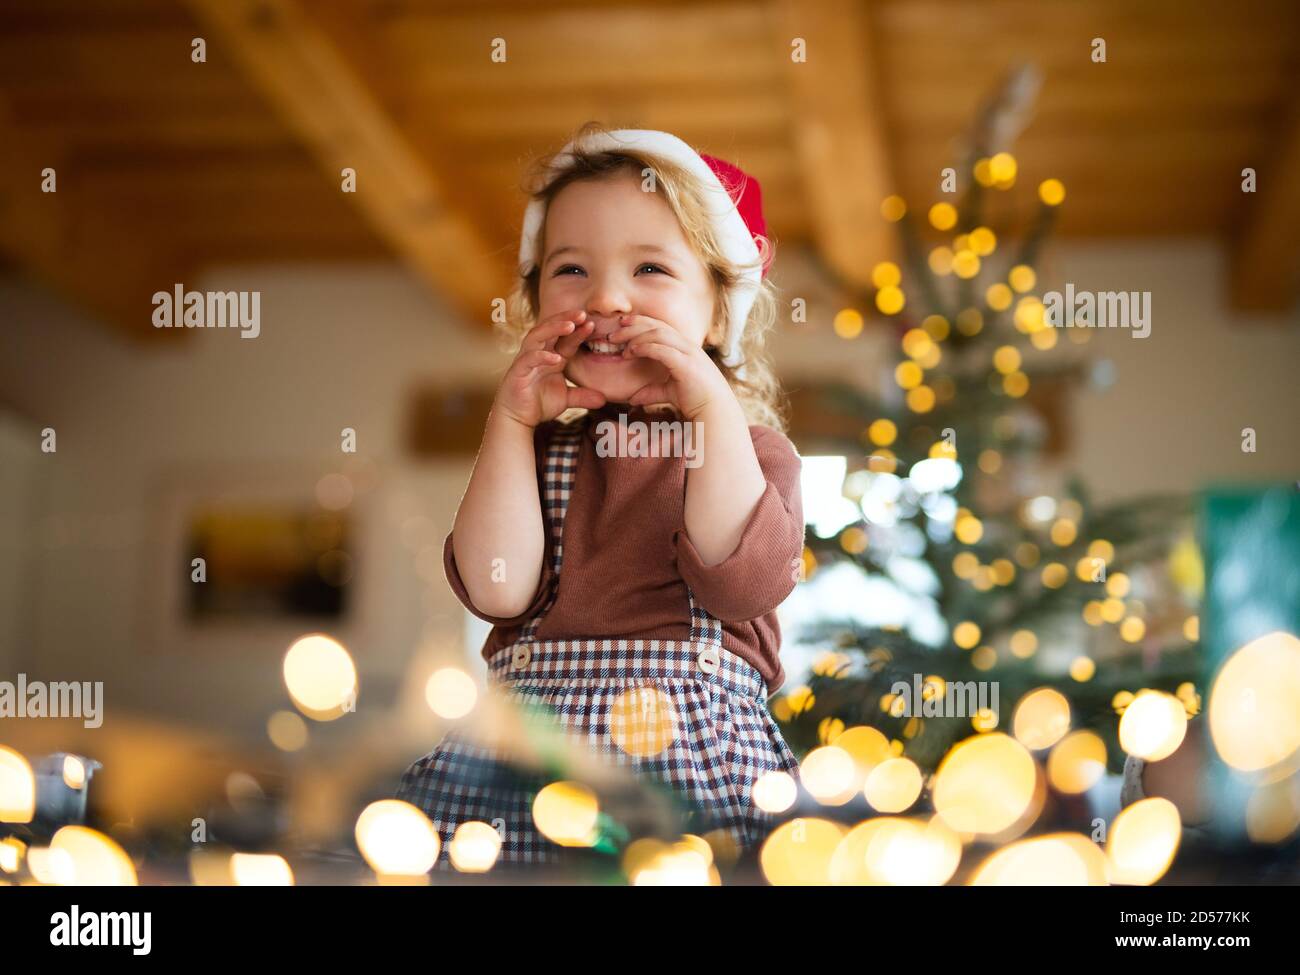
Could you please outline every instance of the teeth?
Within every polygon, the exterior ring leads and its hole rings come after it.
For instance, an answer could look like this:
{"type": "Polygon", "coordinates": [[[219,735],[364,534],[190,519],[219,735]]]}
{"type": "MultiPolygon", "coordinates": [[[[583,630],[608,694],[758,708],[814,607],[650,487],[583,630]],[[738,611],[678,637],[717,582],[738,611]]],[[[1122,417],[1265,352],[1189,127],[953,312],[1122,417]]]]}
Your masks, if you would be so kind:
{"type": "Polygon", "coordinates": [[[588,349],[594,352],[604,354],[610,354],[621,353],[625,347],[625,344],[618,344],[595,340],[591,340],[585,343],[588,349]]]}

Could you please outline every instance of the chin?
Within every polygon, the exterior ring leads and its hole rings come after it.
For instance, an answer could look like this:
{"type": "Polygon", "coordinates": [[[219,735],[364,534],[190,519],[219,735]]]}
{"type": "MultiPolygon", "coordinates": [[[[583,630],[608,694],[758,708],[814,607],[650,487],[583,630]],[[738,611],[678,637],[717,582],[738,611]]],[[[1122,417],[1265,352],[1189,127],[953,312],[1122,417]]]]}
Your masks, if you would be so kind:
{"type": "Polygon", "coordinates": [[[617,361],[586,362],[582,359],[590,354],[580,350],[564,375],[576,384],[597,391],[605,397],[607,403],[627,403],[635,392],[650,383],[661,382],[667,379],[666,371],[656,363],[634,359],[617,361]]]}

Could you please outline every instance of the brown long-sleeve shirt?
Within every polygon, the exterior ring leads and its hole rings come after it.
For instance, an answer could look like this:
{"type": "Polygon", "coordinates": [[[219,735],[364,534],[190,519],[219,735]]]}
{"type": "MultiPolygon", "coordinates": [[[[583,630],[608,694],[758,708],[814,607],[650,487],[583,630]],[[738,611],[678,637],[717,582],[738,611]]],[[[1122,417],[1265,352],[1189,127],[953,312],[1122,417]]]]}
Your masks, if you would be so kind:
{"type": "MultiPolygon", "coordinates": [[[[627,423],[666,418],[638,407],[612,404],[587,413],[572,492],[563,528],[564,557],[555,601],[536,630],[536,640],[611,638],[687,640],[691,634],[687,583],[702,606],[723,623],[723,646],[756,667],[774,694],[786,679],[779,658],[781,636],[775,608],[794,588],[804,535],[799,475],[802,463],[794,446],[781,432],[756,424],[748,428],[767,486],[751,514],[735,551],[721,563],[705,566],[687,534],[684,519],[687,457],[600,456],[597,451],[597,423],[627,414],[627,423]]],[[[550,538],[538,588],[530,604],[515,617],[491,617],[479,611],[472,602],[457,569],[450,532],[444,543],[444,569],[452,590],[471,613],[495,625],[481,650],[485,658],[517,640],[526,621],[540,611],[557,579],[550,561],[550,538]]],[[[534,437],[540,497],[542,460],[557,423],[539,424],[534,437]]],[[[707,428],[702,451],[707,464],[707,428]]]]}

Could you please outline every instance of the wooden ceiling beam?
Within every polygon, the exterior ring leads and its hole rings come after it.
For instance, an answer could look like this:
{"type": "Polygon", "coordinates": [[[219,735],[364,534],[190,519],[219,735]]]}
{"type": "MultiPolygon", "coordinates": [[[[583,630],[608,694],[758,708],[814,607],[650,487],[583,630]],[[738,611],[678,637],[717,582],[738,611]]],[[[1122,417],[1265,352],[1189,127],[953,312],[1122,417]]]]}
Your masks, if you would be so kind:
{"type": "Polygon", "coordinates": [[[857,0],[827,0],[817,3],[797,3],[792,0],[774,0],[778,55],[787,65],[793,124],[792,142],[801,165],[817,248],[834,271],[859,287],[869,286],[872,266],[896,253],[894,230],[880,215],[880,202],[895,190],[883,127],[883,103],[876,90],[873,46],[863,4],[857,0]],[[791,59],[793,39],[802,38],[806,45],[806,62],[791,59]]]}
{"type": "Polygon", "coordinates": [[[357,192],[343,195],[356,204],[376,232],[439,296],[449,300],[470,322],[488,324],[492,299],[506,296],[510,281],[503,261],[480,226],[456,201],[457,194],[412,145],[326,33],[295,0],[187,0],[200,21],[219,36],[209,41],[209,59],[217,42],[225,45],[250,79],[315,156],[333,185],[341,190],[341,169],[351,166],[357,173],[357,192]]]}
{"type": "Polygon", "coordinates": [[[133,340],[177,339],[185,330],[152,328],[152,294],[185,280],[191,266],[138,226],[130,212],[112,205],[78,206],[77,173],[52,143],[41,144],[10,122],[6,106],[0,104],[0,143],[7,147],[0,155],[0,248],[32,276],[133,340]],[[47,167],[55,170],[56,192],[42,192],[43,172],[47,167]]]}
{"type": "MultiPolygon", "coordinates": [[[[1300,181],[1295,177],[1300,171],[1300,99],[1296,99],[1280,127],[1273,151],[1263,158],[1252,160],[1257,179],[1256,192],[1240,194],[1244,215],[1230,243],[1229,258],[1229,299],[1234,307],[1249,311],[1279,312],[1288,310],[1295,303],[1300,285],[1300,181]]],[[[1228,174],[1239,190],[1242,177],[1238,170],[1228,174]]]]}

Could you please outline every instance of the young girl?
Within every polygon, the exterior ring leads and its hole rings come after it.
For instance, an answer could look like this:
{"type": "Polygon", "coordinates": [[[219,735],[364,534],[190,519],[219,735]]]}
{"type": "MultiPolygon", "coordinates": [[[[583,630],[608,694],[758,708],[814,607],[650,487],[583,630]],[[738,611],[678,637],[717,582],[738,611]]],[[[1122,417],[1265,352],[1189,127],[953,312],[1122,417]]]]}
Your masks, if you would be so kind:
{"type": "MultiPolygon", "coordinates": [[[[443,551],[448,582],[469,611],[495,625],[483,649],[493,684],[553,709],[566,729],[601,756],[665,783],[700,812],[698,824],[743,851],[760,844],[773,820],[753,804],[752,785],[767,772],[799,773],[796,761],[767,709],[766,700],[784,681],[776,609],[797,581],[804,536],[797,451],[781,431],[776,382],[761,350],[775,314],[759,185],[735,166],[697,152],[668,132],[588,127],[543,166],[525,216],[520,252],[521,278],[511,306],[520,347],[495,396],[474,470],[443,551]],[[671,721],[666,739],[646,747],[635,724],[647,699],[671,721]],[[641,423],[672,438],[636,435],[641,423]]],[[[500,862],[558,862],[560,850],[533,823],[530,792],[501,772],[506,760],[453,733],[405,772],[397,795],[425,809],[439,832],[444,854],[459,824],[475,819],[495,824],[502,838],[500,862]]]]}

